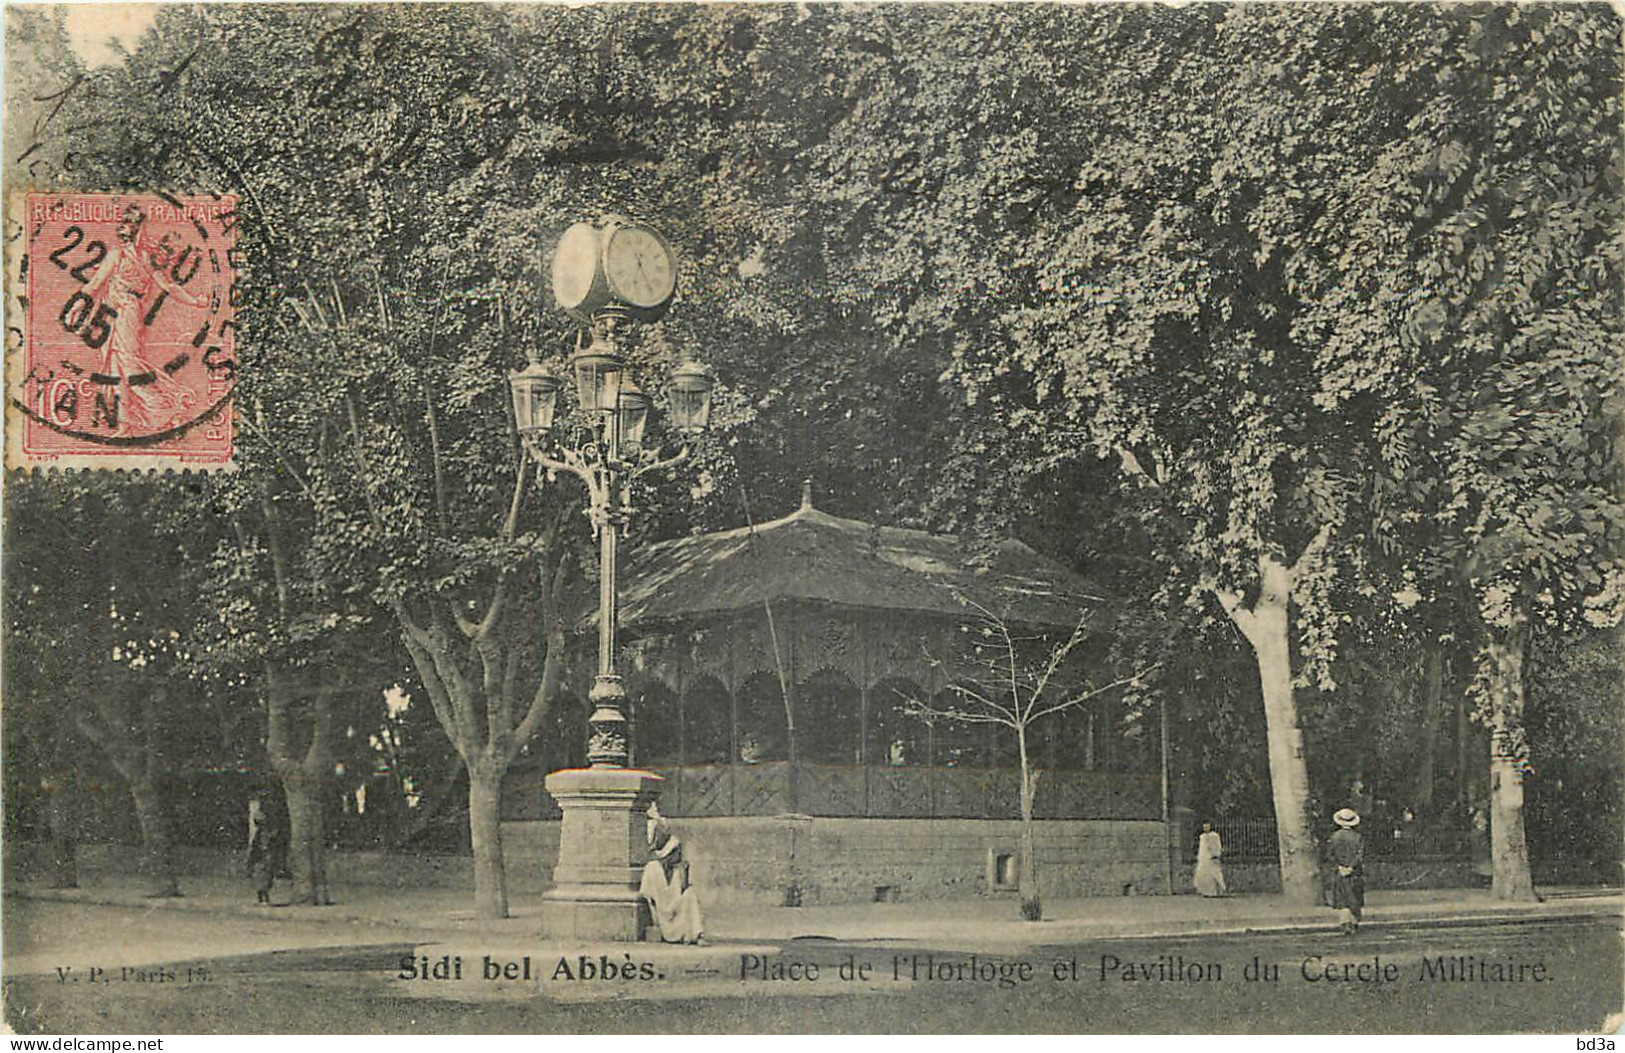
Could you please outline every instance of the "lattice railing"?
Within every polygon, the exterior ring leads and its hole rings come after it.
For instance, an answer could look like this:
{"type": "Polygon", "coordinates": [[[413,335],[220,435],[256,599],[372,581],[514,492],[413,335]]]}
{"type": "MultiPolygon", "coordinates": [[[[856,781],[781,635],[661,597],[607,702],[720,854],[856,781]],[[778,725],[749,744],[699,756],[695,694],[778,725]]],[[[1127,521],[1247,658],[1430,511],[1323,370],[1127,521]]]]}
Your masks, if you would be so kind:
{"type": "MultiPolygon", "coordinates": [[[[822,816],[1013,818],[1019,814],[1019,782],[1017,772],[1005,769],[936,768],[810,764],[801,766],[792,801],[790,765],[785,761],[751,765],[712,765],[661,769],[667,780],[663,807],[671,815],[704,816],[779,814],[792,811],[822,816]]],[[[1160,816],[1160,781],[1154,776],[1109,772],[1047,772],[1041,777],[1035,811],[1039,818],[1155,819],[1160,816]]]]}

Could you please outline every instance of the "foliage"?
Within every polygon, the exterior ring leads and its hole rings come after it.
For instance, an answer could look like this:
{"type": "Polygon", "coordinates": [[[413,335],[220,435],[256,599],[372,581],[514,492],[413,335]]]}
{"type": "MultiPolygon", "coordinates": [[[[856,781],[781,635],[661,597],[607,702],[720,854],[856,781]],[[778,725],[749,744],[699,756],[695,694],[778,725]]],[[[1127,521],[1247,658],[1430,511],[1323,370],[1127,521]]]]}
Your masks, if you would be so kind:
{"type": "Polygon", "coordinates": [[[80,71],[50,16],[13,11],[9,28],[43,58],[7,83],[50,102],[27,168],[40,184],[230,191],[239,197],[242,312],[239,473],[206,483],[218,605],[209,662],[332,669],[401,630],[422,649],[423,696],[463,679],[466,705],[442,698],[441,721],[465,755],[497,764],[550,724],[545,680],[569,681],[556,640],[593,570],[575,491],[529,480],[509,422],[504,376],[532,351],[557,359],[575,335],[545,291],[550,247],[568,223],[618,212],[655,220],[682,256],[679,302],[631,348],[645,386],[690,355],[719,367],[718,433],[687,474],[638,494],[637,540],[768,517],[790,507],[803,476],[832,511],[991,536],[1020,532],[1153,610],[1112,642],[1116,661],[1181,652],[1138,690],[1142,705],[1196,692],[1192,722],[1251,740],[1251,673],[1231,667],[1236,635],[1214,595],[1247,612],[1263,597],[1267,563],[1290,568],[1290,667],[1313,731],[1370,727],[1374,705],[1361,664],[1396,640],[1465,639],[1530,618],[1566,633],[1617,621],[1625,572],[1618,559],[1619,247],[1618,18],[1603,8],[1384,6],[519,7],[169,7],[123,66],[80,71]]]}

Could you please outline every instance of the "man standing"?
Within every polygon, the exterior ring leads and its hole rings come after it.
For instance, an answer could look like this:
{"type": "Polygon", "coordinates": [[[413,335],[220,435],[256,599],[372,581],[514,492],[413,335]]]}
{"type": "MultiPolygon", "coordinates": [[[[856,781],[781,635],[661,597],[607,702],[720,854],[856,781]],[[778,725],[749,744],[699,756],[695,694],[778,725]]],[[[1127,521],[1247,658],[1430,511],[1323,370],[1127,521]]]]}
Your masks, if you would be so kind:
{"type": "Polygon", "coordinates": [[[270,894],[276,879],[288,866],[289,834],[286,821],[274,802],[267,797],[256,795],[250,802],[249,825],[250,837],[248,868],[251,877],[257,877],[256,899],[259,904],[270,905],[270,894]]]}

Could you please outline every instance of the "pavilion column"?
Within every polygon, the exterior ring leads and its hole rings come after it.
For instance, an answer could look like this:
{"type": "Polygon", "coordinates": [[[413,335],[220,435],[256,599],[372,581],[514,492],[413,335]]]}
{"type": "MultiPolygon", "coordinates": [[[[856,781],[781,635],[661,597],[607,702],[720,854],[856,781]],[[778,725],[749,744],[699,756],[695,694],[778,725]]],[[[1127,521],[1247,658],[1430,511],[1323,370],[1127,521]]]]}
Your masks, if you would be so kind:
{"type": "Polygon", "coordinates": [[[1159,721],[1159,752],[1161,783],[1161,812],[1165,841],[1165,858],[1164,893],[1172,896],[1174,888],[1174,876],[1182,846],[1171,821],[1169,740],[1170,736],[1167,700],[1163,699],[1157,704],[1159,721]]]}
{"type": "Polygon", "coordinates": [[[796,727],[797,706],[802,648],[800,634],[804,629],[804,621],[798,612],[786,619],[788,623],[784,637],[786,670],[783,685],[787,720],[788,764],[788,782],[787,786],[788,812],[800,813],[800,780],[801,772],[799,732],[796,727]]]}
{"type": "Polygon", "coordinates": [[[863,815],[868,816],[871,812],[871,782],[870,759],[868,749],[871,690],[866,679],[860,685],[860,725],[859,758],[863,773],[863,815]]]}
{"type": "Polygon", "coordinates": [[[684,786],[688,761],[687,746],[686,698],[691,678],[685,665],[680,664],[675,678],[677,687],[677,770],[675,774],[675,814],[684,814],[684,786]]]}
{"type": "MultiPolygon", "coordinates": [[[[928,815],[933,818],[938,817],[938,780],[936,722],[930,720],[927,724],[927,769],[928,815]]],[[[928,668],[926,688],[931,694],[932,704],[936,706],[939,695],[948,688],[948,682],[939,665],[928,668]]],[[[946,654],[953,643],[952,634],[944,628],[939,626],[940,639],[936,643],[939,654],[946,654]]]]}
{"type": "MultiPolygon", "coordinates": [[[[870,732],[872,682],[875,674],[872,642],[875,636],[869,619],[861,619],[859,625],[860,629],[858,645],[858,675],[855,679],[859,685],[860,701],[859,759],[863,773],[863,813],[867,818],[871,813],[871,779],[870,732]]],[[[889,756],[883,761],[889,763],[889,756]]]]}
{"type": "Polygon", "coordinates": [[[929,721],[927,725],[927,763],[928,815],[933,818],[937,817],[937,780],[935,730],[935,721],[929,721]]]}
{"type": "Polygon", "coordinates": [[[1102,699],[1098,721],[1095,727],[1094,741],[1096,765],[1103,769],[1112,769],[1116,760],[1116,721],[1109,699],[1102,699]]]}
{"type": "Polygon", "coordinates": [[[736,794],[737,776],[737,766],[740,748],[739,679],[737,668],[737,649],[731,635],[727,645],[727,681],[725,685],[730,718],[729,749],[727,764],[728,794],[728,816],[738,815],[736,794]]]}

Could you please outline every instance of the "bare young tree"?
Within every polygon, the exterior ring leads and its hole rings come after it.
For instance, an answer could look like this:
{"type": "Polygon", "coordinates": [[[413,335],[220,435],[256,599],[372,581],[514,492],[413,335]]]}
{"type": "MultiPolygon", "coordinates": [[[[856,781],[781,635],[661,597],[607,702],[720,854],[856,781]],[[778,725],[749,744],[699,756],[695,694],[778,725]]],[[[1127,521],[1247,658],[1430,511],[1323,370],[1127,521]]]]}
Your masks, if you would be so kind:
{"type": "Polygon", "coordinates": [[[1090,685],[1086,673],[1067,661],[1085,640],[1090,613],[1085,611],[1067,639],[1057,644],[1048,634],[1019,635],[1008,618],[966,597],[959,600],[974,613],[960,628],[967,641],[958,658],[946,660],[927,655],[932,665],[948,671],[950,704],[942,706],[916,696],[904,699],[904,712],[925,721],[998,726],[1013,730],[1018,748],[1021,827],[1018,882],[1023,919],[1036,922],[1043,917],[1034,850],[1034,804],[1041,770],[1034,767],[1029,741],[1030,731],[1037,722],[1072,711],[1106,692],[1137,683],[1157,667],[1152,665],[1098,687],[1090,685]]]}

